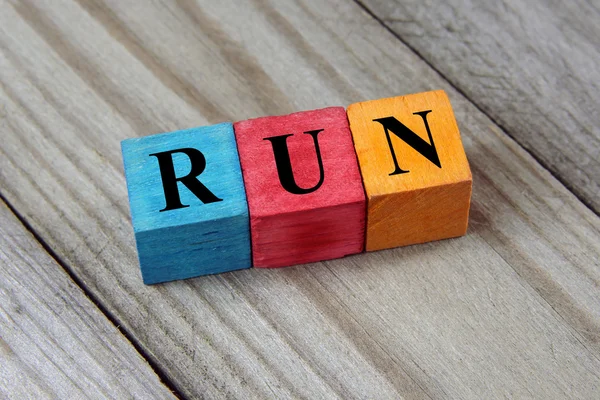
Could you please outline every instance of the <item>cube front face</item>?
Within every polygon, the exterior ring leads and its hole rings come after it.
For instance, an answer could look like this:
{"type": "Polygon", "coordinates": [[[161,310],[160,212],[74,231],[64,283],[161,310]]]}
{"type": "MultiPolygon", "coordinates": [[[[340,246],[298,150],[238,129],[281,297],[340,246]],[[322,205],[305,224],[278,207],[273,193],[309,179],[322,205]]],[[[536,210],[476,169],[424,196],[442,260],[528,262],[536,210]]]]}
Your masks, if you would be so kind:
{"type": "Polygon", "coordinates": [[[254,267],[277,267],[336,258],[362,251],[364,244],[365,216],[365,197],[345,110],[339,106],[325,109],[295,113],[285,116],[267,117],[235,123],[235,129],[250,212],[253,262],[254,267]]]}
{"type": "Polygon", "coordinates": [[[122,149],[133,224],[144,283],[156,283],[251,267],[250,256],[249,217],[232,123],[216,125],[122,141],[122,149]]]}
{"type": "Polygon", "coordinates": [[[471,174],[452,109],[446,94],[442,90],[352,104],[347,111],[368,203],[367,214],[366,250],[370,251],[459,236],[466,233],[471,193],[471,174]]]}

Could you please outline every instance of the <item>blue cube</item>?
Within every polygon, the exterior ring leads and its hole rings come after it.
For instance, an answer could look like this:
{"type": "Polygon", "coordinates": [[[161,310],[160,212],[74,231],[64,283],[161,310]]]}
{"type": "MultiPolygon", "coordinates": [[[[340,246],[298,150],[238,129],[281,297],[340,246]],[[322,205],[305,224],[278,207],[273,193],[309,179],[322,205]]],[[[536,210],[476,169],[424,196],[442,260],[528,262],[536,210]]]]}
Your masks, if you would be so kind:
{"type": "Polygon", "coordinates": [[[126,140],[121,143],[133,225],[144,284],[150,284],[242,269],[251,267],[251,262],[248,208],[232,123],[221,124],[126,140]]]}

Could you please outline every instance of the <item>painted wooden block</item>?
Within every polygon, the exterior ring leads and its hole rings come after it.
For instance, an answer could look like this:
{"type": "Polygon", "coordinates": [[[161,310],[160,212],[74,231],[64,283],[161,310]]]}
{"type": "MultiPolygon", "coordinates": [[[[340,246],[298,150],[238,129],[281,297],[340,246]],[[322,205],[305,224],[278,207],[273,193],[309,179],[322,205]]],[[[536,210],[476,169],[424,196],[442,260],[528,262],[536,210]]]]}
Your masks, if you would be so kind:
{"type": "Polygon", "coordinates": [[[370,251],[465,235],[467,228],[471,194],[472,177],[453,112],[448,98],[444,91],[436,91],[351,104],[347,112],[368,201],[366,243],[366,250],[370,251]]]}
{"type": "Polygon", "coordinates": [[[249,228],[249,215],[232,123],[225,123],[216,125],[126,140],[121,142],[133,224],[142,274],[144,283],[150,284],[242,269],[251,267],[249,228]]]}
{"type": "Polygon", "coordinates": [[[290,115],[266,117],[239,122],[234,125],[250,213],[253,262],[253,267],[279,267],[336,258],[362,251],[364,246],[365,213],[366,202],[355,153],[345,111],[341,106],[295,113],[290,115]]]}

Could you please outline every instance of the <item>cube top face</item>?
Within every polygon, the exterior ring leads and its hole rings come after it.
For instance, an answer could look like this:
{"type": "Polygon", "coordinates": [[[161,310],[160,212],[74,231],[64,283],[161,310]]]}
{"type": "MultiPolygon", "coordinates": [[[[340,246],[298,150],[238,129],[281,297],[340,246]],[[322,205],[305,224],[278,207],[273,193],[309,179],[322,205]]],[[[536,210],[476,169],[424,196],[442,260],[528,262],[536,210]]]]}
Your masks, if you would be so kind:
{"type": "Polygon", "coordinates": [[[446,184],[471,180],[471,173],[451,106],[445,91],[435,91],[351,104],[347,111],[366,192],[369,198],[407,191],[428,188],[446,184]]]}
{"type": "Polygon", "coordinates": [[[287,213],[293,213],[351,203],[364,202],[365,198],[355,153],[345,111],[341,106],[295,113],[289,115],[258,118],[235,123],[235,129],[250,211],[250,215],[252,219],[287,213]]]}
{"type": "Polygon", "coordinates": [[[247,205],[232,123],[224,123],[216,125],[196,128],[126,140],[121,142],[133,224],[135,233],[164,228],[167,228],[248,214],[247,205]],[[187,182],[194,190],[190,190],[181,180],[174,183],[171,178],[171,188],[176,185],[177,190],[172,190],[167,194],[162,176],[173,178],[173,172],[175,178],[184,178],[189,175],[187,182]],[[166,210],[170,204],[171,209],[166,210]]]}

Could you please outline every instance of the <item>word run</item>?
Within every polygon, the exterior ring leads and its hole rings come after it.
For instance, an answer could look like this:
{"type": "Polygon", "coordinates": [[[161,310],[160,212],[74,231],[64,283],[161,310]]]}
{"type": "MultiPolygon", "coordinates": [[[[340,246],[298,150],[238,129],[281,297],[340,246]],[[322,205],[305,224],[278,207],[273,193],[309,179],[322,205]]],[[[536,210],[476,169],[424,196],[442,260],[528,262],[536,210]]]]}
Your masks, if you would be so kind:
{"type": "Polygon", "coordinates": [[[144,283],[151,284],[253,267],[260,268],[280,267],[337,258],[352,254],[460,236],[466,233],[471,194],[472,177],[449,100],[443,90],[352,104],[347,108],[335,107],[196,128],[122,141],[122,149],[134,231],[144,283]]]}

